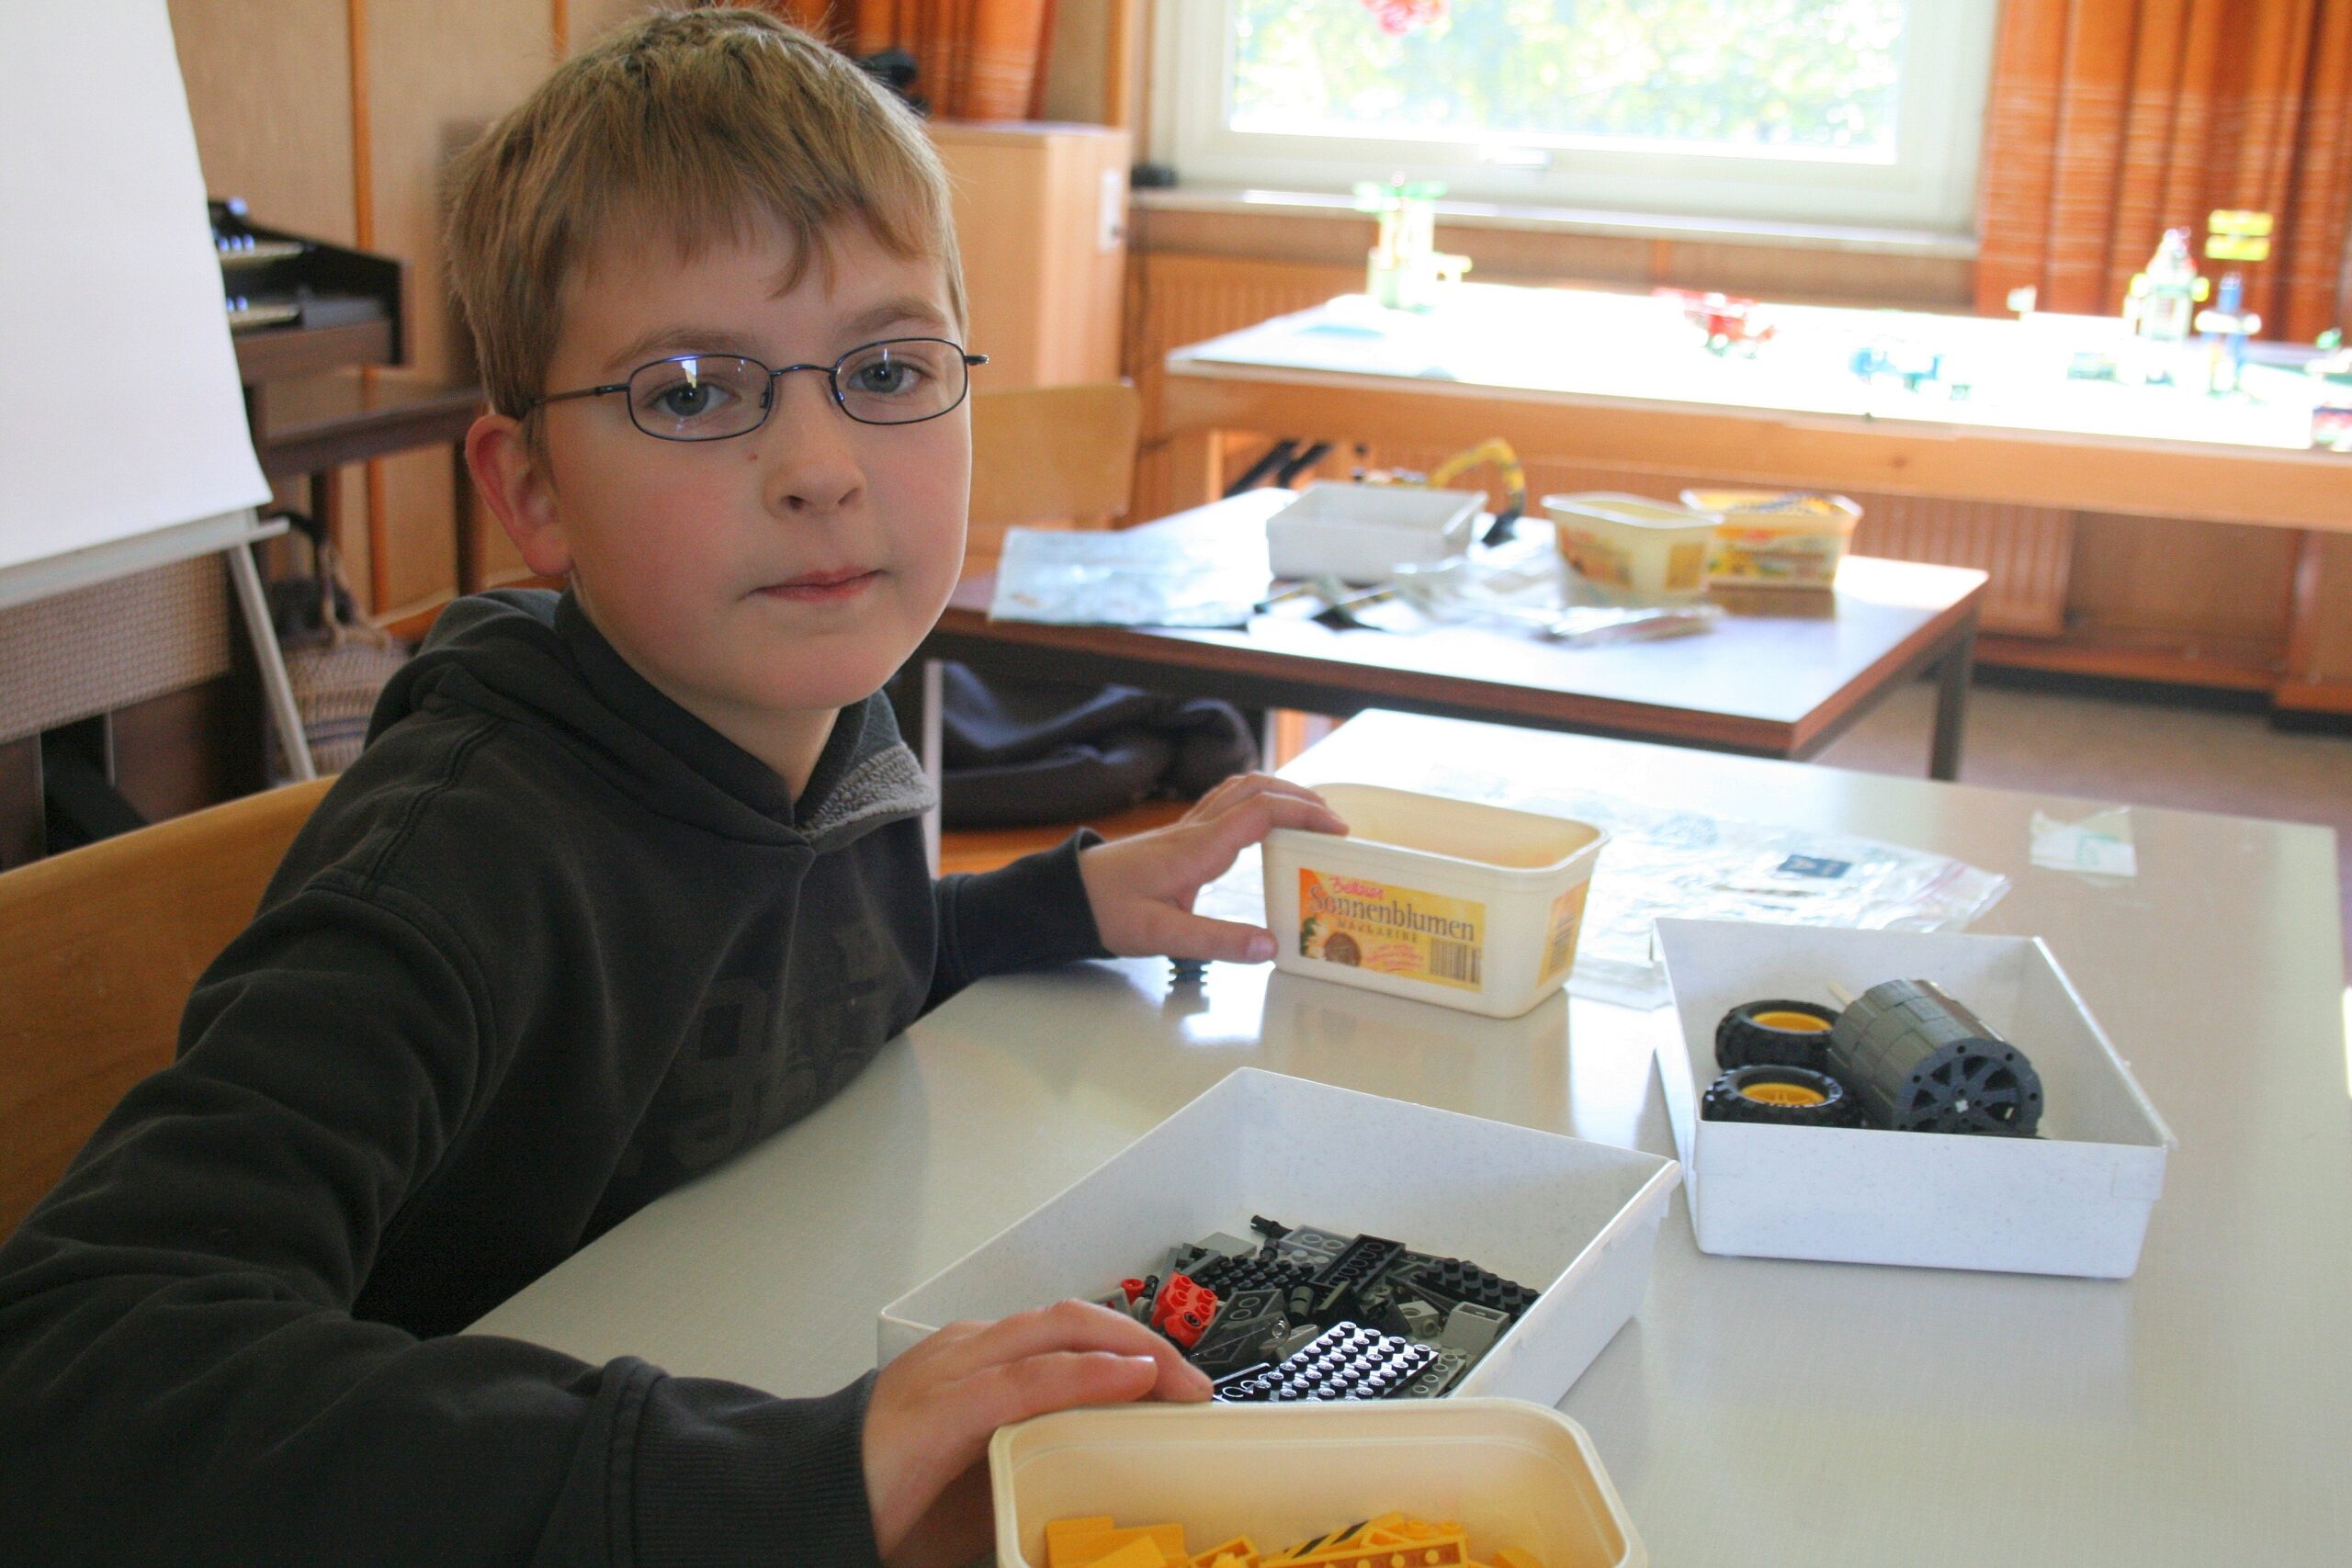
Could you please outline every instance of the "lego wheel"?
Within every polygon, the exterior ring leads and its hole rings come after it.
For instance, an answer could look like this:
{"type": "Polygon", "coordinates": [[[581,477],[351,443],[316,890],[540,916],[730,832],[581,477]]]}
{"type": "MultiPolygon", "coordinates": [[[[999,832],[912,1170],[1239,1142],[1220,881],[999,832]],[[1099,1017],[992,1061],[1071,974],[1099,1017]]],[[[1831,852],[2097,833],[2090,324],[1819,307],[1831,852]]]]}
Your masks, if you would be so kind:
{"type": "Polygon", "coordinates": [[[1803,1001],[1771,999],[1750,1002],[1731,1010],[1719,1022],[1714,1038],[1717,1066],[1724,1070],[1746,1066],[1788,1066],[1821,1072],[1826,1071],[1830,1033],[1838,1015],[1836,1010],[1803,1001]]]}
{"type": "Polygon", "coordinates": [[[1709,1088],[1702,1099],[1702,1116],[1713,1120],[1802,1126],[1852,1127],[1862,1125],[1857,1104],[1834,1077],[1806,1068],[1771,1065],[1734,1067],[1709,1088]]]}

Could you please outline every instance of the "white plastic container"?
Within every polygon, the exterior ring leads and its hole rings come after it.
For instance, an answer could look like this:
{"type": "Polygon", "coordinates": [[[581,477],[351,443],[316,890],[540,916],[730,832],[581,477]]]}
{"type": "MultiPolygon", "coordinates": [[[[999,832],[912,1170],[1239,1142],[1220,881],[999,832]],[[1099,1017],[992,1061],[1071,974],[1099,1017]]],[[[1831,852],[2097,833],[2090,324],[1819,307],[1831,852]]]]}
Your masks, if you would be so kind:
{"type": "Polygon", "coordinates": [[[1351,583],[1385,582],[1401,566],[1431,564],[1466,551],[1484,492],[1319,481],[1307,486],[1293,502],[1269,517],[1266,525],[1271,572],[1277,578],[1309,578],[1326,574],[1351,583]]]}
{"type": "Polygon", "coordinates": [[[1410,1247],[1464,1258],[1542,1293],[1452,1390],[1454,1395],[1506,1395],[1555,1404],[1634,1312],[1645,1292],[1657,1229],[1680,1168],[1672,1159],[1241,1067],[1058,1196],[883,1309],[878,1327],[879,1359],[885,1364],[942,1325],[963,1318],[992,1319],[1065,1298],[1096,1298],[1169,1247],[1219,1232],[1246,1235],[1250,1214],[1398,1240],[1410,1247]]]}
{"type": "Polygon", "coordinates": [[[1621,492],[1580,492],[1544,496],[1543,505],[1555,526],[1558,548],[1575,572],[1603,597],[1621,602],[1685,602],[1697,599],[1705,591],[1707,561],[1716,529],[1716,518],[1680,505],[1621,492]]]}
{"type": "Polygon", "coordinates": [[[2119,1278],[2132,1274],[2174,1137],[2039,938],[1845,930],[1661,918],[1656,927],[1680,1028],[1658,1045],[1667,1104],[1683,1161],[1698,1247],[1710,1253],[2119,1278]],[[1724,1013],[1746,1002],[1771,998],[1836,1004],[1831,983],[1855,995],[1889,979],[1933,979],[2028,1056],[2042,1081],[2044,1102],[2038,1139],[1755,1124],[1700,1119],[1697,1100],[1718,1075],[1713,1036],[1724,1013]]]}
{"type": "Polygon", "coordinates": [[[1263,850],[1266,904],[1280,970],[1500,1017],[1521,1015],[1564,984],[1571,968],[1590,876],[1607,836],[1597,827],[1570,819],[1364,784],[1318,785],[1318,791],[1351,828],[1347,838],[1287,829],[1270,833],[1263,850]]]}
{"type": "Polygon", "coordinates": [[[1683,505],[1718,518],[1707,567],[1710,582],[1725,587],[1826,590],[1832,587],[1860,513],[1860,506],[1845,496],[1805,492],[1693,489],[1680,492],[1683,505]]]}
{"type": "Polygon", "coordinates": [[[1389,1510],[1464,1524],[1474,1557],[1487,1562],[1505,1546],[1532,1553],[1547,1568],[1638,1568],[1648,1557],[1586,1432],[1558,1411],[1515,1399],[1453,1399],[1249,1407],[1132,1405],[1066,1412],[1001,1428],[989,1443],[999,1568],[1046,1568],[1046,1527],[1057,1519],[1110,1517],[1120,1526],[1181,1523],[1188,1551],[1197,1554],[1242,1534],[1265,1553],[1389,1510]]]}

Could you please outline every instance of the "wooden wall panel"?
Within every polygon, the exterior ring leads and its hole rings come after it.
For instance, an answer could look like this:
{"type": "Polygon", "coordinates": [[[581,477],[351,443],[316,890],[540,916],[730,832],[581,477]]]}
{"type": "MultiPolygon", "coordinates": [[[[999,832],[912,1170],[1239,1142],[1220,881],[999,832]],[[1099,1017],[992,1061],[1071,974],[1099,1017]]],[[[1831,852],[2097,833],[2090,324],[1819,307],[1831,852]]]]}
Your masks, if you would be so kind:
{"type": "Polygon", "coordinates": [[[575,53],[594,42],[603,34],[625,20],[650,8],[650,0],[568,0],[568,40],[570,51],[575,53]]]}
{"type": "MultiPolygon", "coordinates": [[[[449,298],[439,238],[445,211],[441,176],[449,158],[538,82],[553,63],[549,0],[400,0],[368,6],[367,44],[375,228],[373,249],[408,260],[409,373],[435,380],[470,374],[470,353],[449,298]]],[[[383,462],[385,515],[377,520],[377,536],[387,548],[385,602],[375,608],[387,618],[414,615],[450,596],[455,587],[454,471],[451,453],[436,450],[404,455],[383,462]]],[[[495,522],[481,509],[485,531],[496,536],[495,522]]]]}
{"type": "Polygon", "coordinates": [[[356,242],[346,0],[171,0],[169,8],[202,167],[210,195],[245,197],[257,220],[347,245],[356,242]]]}
{"type": "Polygon", "coordinates": [[[2314,536],[2306,546],[2305,580],[2298,584],[2298,623],[2290,638],[2290,676],[2297,684],[2331,686],[2352,694],[2352,535],[2314,536]]]}
{"type": "Polygon", "coordinates": [[[2079,520],[2069,611],[2076,628],[2091,637],[2128,644],[2162,637],[2195,652],[2227,661],[2277,666],[2283,659],[2290,592],[2301,536],[2291,530],[2086,513],[2079,520]]]}

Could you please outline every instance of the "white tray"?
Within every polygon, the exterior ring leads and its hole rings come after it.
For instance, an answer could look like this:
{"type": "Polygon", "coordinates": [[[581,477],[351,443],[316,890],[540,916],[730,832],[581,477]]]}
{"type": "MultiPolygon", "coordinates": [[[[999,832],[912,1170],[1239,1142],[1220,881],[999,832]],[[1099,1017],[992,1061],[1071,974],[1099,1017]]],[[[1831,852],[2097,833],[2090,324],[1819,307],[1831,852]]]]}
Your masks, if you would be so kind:
{"type": "Polygon", "coordinates": [[[1683,1161],[1698,1247],[1710,1253],[2120,1278],[2132,1274],[2175,1138],[2040,939],[1658,919],[1657,935],[1680,1027],[1658,1043],[1667,1105],[1683,1161]],[[2038,1139],[1765,1125],[1700,1119],[1697,1100],[1718,1075],[1713,1036],[1722,1015],[1744,1002],[1771,998],[1834,1003],[1832,982],[1855,994],[1889,979],[1933,979],[2026,1055],[2043,1081],[2044,1105],[2038,1139]]]}
{"type": "Polygon", "coordinates": [[[1246,1236],[1252,1213],[1292,1224],[1386,1236],[1417,1250],[1465,1258],[1542,1294],[1451,1391],[1556,1403],[1633,1313],[1645,1292],[1657,1229],[1680,1170],[1675,1160],[1241,1067],[1057,1197],[883,1309],[878,1326],[879,1361],[886,1363],[944,1324],[961,1319],[992,1319],[1069,1297],[1097,1298],[1170,1247],[1219,1232],[1246,1236]]]}

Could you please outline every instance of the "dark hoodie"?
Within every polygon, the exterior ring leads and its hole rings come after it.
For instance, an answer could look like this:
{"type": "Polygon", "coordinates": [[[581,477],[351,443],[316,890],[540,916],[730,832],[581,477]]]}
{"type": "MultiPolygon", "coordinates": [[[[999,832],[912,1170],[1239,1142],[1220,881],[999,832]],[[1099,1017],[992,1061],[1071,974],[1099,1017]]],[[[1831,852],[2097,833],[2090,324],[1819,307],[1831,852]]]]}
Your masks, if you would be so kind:
{"type": "Polygon", "coordinates": [[[880,695],[842,712],[801,800],[769,769],[658,693],[618,657],[567,596],[509,591],[458,602],[380,700],[366,753],[329,793],[281,865],[255,919],[198,981],[185,1014],[178,1062],[133,1089],[0,1254],[0,1561],[13,1562],[868,1563],[876,1560],[859,1452],[866,1381],[821,1400],[788,1400],[622,1359],[595,1367],[531,1344],[453,1333],[654,1197],[823,1103],[917,1015],[979,975],[1100,953],[1076,864],[1079,840],[981,877],[929,878],[920,829],[923,781],[880,695]]]}

